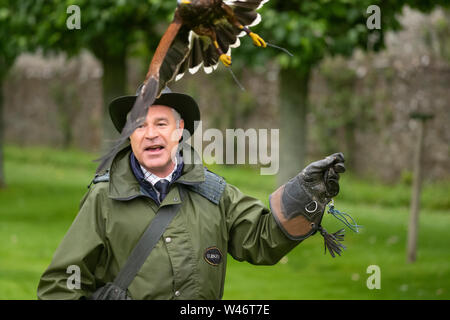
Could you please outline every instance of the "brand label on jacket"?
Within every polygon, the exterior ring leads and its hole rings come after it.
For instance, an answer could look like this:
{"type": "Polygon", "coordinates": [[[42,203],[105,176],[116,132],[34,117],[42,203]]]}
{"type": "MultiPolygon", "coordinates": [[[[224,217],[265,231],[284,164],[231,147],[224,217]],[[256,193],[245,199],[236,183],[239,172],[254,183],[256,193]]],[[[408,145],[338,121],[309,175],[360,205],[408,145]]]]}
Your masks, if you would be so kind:
{"type": "Polygon", "coordinates": [[[205,261],[210,264],[216,266],[222,262],[222,254],[218,248],[216,247],[210,247],[205,250],[204,257],[205,261]]]}

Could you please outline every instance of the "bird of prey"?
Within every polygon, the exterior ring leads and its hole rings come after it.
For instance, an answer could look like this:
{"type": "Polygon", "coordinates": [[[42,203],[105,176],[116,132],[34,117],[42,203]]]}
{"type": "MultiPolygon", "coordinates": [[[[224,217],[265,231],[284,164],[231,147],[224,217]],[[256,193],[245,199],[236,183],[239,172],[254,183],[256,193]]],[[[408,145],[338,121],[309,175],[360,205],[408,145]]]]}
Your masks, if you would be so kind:
{"type": "Polygon", "coordinates": [[[104,156],[98,160],[101,160],[96,172],[102,171],[120,149],[121,146],[134,131],[145,119],[148,109],[159,95],[164,87],[172,81],[180,79],[187,71],[194,74],[202,67],[207,74],[215,70],[220,62],[229,67],[231,63],[231,49],[239,46],[241,37],[248,35],[256,46],[265,48],[268,44],[260,36],[250,30],[250,27],[257,25],[261,20],[261,15],[255,11],[263,6],[268,0],[177,0],[177,7],[172,21],[161,39],[152,59],[146,76],[135,103],[129,115],[120,136],[110,151],[104,156]]]}

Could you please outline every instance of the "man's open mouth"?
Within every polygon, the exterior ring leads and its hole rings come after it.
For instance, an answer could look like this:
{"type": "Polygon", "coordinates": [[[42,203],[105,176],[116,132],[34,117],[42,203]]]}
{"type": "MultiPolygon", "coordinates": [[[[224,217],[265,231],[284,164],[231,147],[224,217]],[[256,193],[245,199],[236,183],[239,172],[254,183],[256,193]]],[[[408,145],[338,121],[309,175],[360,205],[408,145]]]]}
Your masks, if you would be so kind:
{"type": "Polygon", "coordinates": [[[150,146],[145,148],[144,150],[149,152],[156,153],[164,149],[164,146],[158,145],[153,145],[155,146],[150,146]]]}

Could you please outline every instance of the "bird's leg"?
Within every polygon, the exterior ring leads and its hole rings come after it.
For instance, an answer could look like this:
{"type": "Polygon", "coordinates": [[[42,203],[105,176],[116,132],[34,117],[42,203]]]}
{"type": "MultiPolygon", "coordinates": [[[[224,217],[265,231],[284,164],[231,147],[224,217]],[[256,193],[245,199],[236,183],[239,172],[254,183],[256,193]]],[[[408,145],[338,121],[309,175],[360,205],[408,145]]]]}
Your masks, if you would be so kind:
{"type": "Polygon", "coordinates": [[[226,13],[226,17],[229,23],[246,32],[248,36],[252,38],[254,44],[259,47],[263,47],[263,48],[267,47],[267,43],[257,34],[252,32],[248,27],[242,25],[235,16],[233,11],[229,6],[224,3],[222,3],[222,8],[225,12],[226,13]]]}
{"type": "Polygon", "coordinates": [[[219,58],[222,63],[227,67],[228,67],[232,64],[231,57],[230,55],[224,54],[219,45],[216,38],[215,38],[213,39],[212,40],[214,45],[216,49],[219,54],[219,58]]]}
{"type": "Polygon", "coordinates": [[[247,27],[240,25],[238,27],[246,32],[252,39],[254,44],[259,47],[263,47],[263,48],[267,47],[267,44],[258,34],[254,33],[247,27]]]}
{"type": "Polygon", "coordinates": [[[227,67],[228,67],[232,64],[231,57],[223,52],[220,47],[217,41],[217,38],[215,30],[211,28],[200,28],[202,29],[196,28],[198,29],[194,29],[194,32],[207,36],[210,38],[217,52],[218,52],[220,61],[227,67]]]}

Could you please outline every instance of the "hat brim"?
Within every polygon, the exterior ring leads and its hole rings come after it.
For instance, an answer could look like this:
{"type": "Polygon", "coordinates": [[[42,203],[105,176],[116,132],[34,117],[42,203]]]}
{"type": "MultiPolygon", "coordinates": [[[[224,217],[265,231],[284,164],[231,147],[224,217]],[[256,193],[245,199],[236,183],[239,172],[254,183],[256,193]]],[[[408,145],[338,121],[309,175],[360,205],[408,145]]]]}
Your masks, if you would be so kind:
{"type": "MultiPolygon", "coordinates": [[[[197,126],[200,119],[200,113],[199,108],[195,100],[191,96],[184,94],[171,92],[173,93],[162,93],[159,98],[154,101],[153,105],[161,105],[170,107],[176,110],[184,121],[184,127],[190,134],[192,136],[197,126]]],[[[110,116],[113,123],[118,132],[121,132],[126,123],[127,115],[134,105],[137,96],[123,96],[114,99],[110,102],[109,107],[110,116]]]]}

